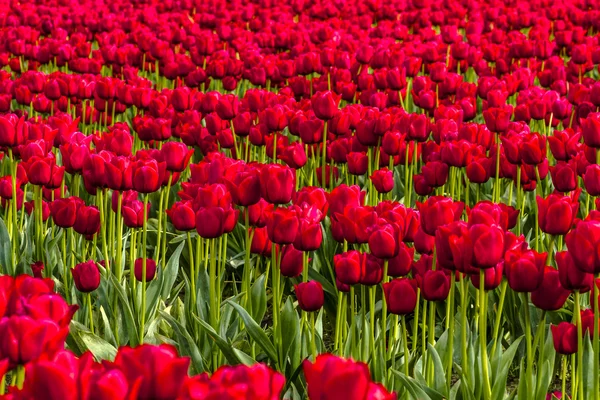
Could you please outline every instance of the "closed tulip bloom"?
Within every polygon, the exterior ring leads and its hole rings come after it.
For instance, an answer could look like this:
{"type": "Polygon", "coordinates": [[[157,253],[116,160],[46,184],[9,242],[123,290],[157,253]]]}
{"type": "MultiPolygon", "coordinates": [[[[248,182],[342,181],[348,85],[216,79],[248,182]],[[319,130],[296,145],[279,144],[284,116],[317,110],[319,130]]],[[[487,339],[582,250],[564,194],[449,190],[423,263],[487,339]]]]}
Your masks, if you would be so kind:
{"type": "Polygon", "coordinates": [[[144,204],[142,201],[135,199],[136,200],[127,201],[122,204],[122,211],[123,221],[126,226],[130,228],[139,228],[143,227],[144,217],[149,218],[150,210],[150,205],[148,202],[145,215],[144,210],[144,204]]]}
{"type": "Polygon", "coordinates": [[[490,168],[493,161],[489,158],[484,157],[480,157],[467,164],[466,168],[465,168],[468,179],[473,183],[481,184],[487,182],[490,178],[490,168]]]}
{"type": "Polygon", "coordinates": [[[585,188],[588,194],[592,196],[600,196],[600,165],[596,164],[592,164],[586,167],[585,173],[583,177],[585,188]]]}
{"type": "Polygon", "coordinates": [[[460,219],[464,206],[464,204],[460,202],[454,202],[452,199],[441,196],[432,196],[423,203],[417,202],[420,214],[420,220],[423,231],[429,235],[434,236],[438,227],[451,223],[460,219]]]}
{"type": "Polygon", "coordinates": [[[416,306],[417,300],[417,284],[414,279],[402,278],[400,279],[395,279],[383,284],[385,299],[388,309],[392,314],[401,315],[409,314],[413,312],[416,306]]]}
{"type": "Polygon", "coordinates": [[[292,169],[276,164],[262,166],[260,176],[260,184],[263,198],[270,203],[275,204],[286,204],[290,202],[295,189],[295,175],[292,169]]]}
{"type": "Polygon", "coordinates": [[[426,184],[431,187],[440,187],[445,184],[448,178],[448,172],[449,168],[447,164],[439,161],[431,161],[422,166],[422,174],[426,184]]]}
{"type": "Polygon", "coordinates": [[[394,187],[394,179],[393,172],[387,168],[383,168],[373,172],[371,176],[371,180],[376,190],[380,193],[387,193],[391,191],[394,187]]]}
{"type": "Polygon", "coordinates": [[[107,187],[116,191],[120,191],[131,190],[132,186],[133,171],[129,157],[116,156],[111,158],[110,160],[104,164],[105,170],[105,178],[107,187]]]}
{"type": "Polygon", "coordinates": [[[361,273],[360,284],[367,286],[372,286],[380,284],[383,278],[383,265],[384,263],[382,259],[378,258],[371,253],[364,254],[365,260],[361,265],[361,273]]]}
{"type": "Polygon", "coordinates": [[[430,301],[444,301],[448,296],[450,289],[450,280],[447,274],[442,270],[429,270],[423,275],[421,283],[421,291],[425,300],[430,301]]]}
{"type": "Polygon", "coordinates": [[[321,354],[312,362],[306,359],[303,364],[303,368],[308,387],[308,397],[311,399],[345,399],[368,400],[391,400],[396,398],[395,394],[389,393],[379,385],[372,382],[368,367],[366,364],[343,358],[329,354],[321,354]]]}
{"type": "MultiPolygon", "coordinates": [[[[153,280],[156,275],[156,262],[152,259],[146,258],[146,269],[145,278],[146,282],[153,280]]],[[[142,282],[144,278],[143,269],[144,258],[137,258],[134,263],[134,273],[136,280],[142,282]]]]}
{"type": "Polygon", "coordinates": [[[261,190],[260,175],[259,171],[255,168],[244,166],[237,168],[232,168],[226,171],[223,181],[227,187],[231,195],[233,203],[240,206],[247,207],[258,203],[261,198],[261,190]]]}
{"type": "Polygon", "coordinates": [[[309,281],[295,285],[295,289],[296,295],[300,309],[307,312],[313,312],[319,310],[323,306],[324,302],[324,294],[323,289],[320,283],[316,281],[309,281]]]}
{"type": "Polygon", "coordinates": [[[552,334],[554,347],[556,352],[563,355],[570,355],[577,352],[578,344],[577,326],[568,322],[562,322],[557,325],[552,325],[550,326],[552,334]]]}
{"type": "Polygon", "coordinates": [[[5,147],[13,147],[21,144],[25,141],[24,130],[24,125],[25,117],[18,118],[15,114],[11,114],[0,116],[0,146],[5,147]]]}
{"type": "Polygon", "coordinates": [[[521,149],[520,150],[522,159],[525,164],[532,165],[537,165],[542,163],[546,158],[546,137],[538,133],[533,133],[528,136],[524,138],[521,149]]]}
{"type": "Polygon", "coordinates": [[[184,143],[170,141],[163,144],[160,151],[166,164],[166,170],[170,172],[180,172],[184,171],[193,155],[194,151],[193,149],[189,149],[184,143]]]}
{"type": "Polygon", "coordinates": [[[556,194],[550,194],[546,199],[537,196],[538,214],[539,227],[542,232],[554,235],[564,235],[568,233],[578,212],[579,204],[576,198],[572,198],[568,196],[563,196],[556,194]]]}
{"type": "Polygon", "coordinates": [[[174,203],[170,209],[166,210],[166,212],[175,228],[180,231],[189,231],[195,229],[195,213],[189,201],[180,201],[174,203]]]}
{"type": "Polygon", "coordinates": [[[78,291],[84,293],[88,293],[93,291],[97,289],[100,283],[100,273],[96,263],[92,260],[86,262],[78,264],[71,270],[73,277],[74,283],[78,291]]]}
{"type": "Polygon", "coordinates": [[[210,378],[211,386],[215,387],[217,393],[213,396],[199,397],[197,398],[214,399],[220,398],[219,390],[228,389],[232,389],[231,397],[221,397],[223,398],[232,399],[239,396],[242,398],[250,400],[278,400],[286,382],[284,376],[280,373],[271,369],[265,365],[257,363],[251,366],[241,365],[219,367],[210,378]]]}
{"type": "Polygon", "coordinates": [[[50,209],[53,220],[56,225],[62,228],[70,228],[74,226],[76,220],[77,214],[77,209],[79,205],[83,204],[82,200],[76,197],[68,197],[70,198],[58,199],[54,200],[50,205],[50,209]]]}
{"type": "Polygon", "coordinates": [[[232,120],[238,113],[240,100],[237,96],[232,94],[218,96],[219,97],[218,101],[215,107],[215,110],[218,116],[223,120],[232,120]]]}
{"type": "Polygon", "coordinates": [[[556,253],[555,257],[558,269],[561,286],[568,290],[576,290],[582,293],[589,291],[591,288],[593,280],[593,274],[585,272],[577,268],[571,255],[568,251],[562,251],[556,253]]]}
{"type": "Polygon", "coordinates": [[[292,278],[297,277],[301,275],[303,271],[303,252],[295,248],[294,245],[289,244],[280,247],[281,251],[281,258],[280,271],[283,276],[292,278]]]}
{"type": "Polygon", "coordinates": [[[365,256],[357,251],[353,250],[340,254],[336,254],[334,257],[334,269],[336,274],[336,278],[342,283],[346,285],[354,285],[360,282],[361,271],[363,268],[362,264],[366,261],[365,256]]]}
{"type": "Polygon", "coordinates": [[[582,221],[576,224],[574,228],[566,235],[565,240],[568,250],[577,268],[584,272],[595,274],[600,273],[600,255],[597,250],[600,246],[600,221],[591,220],[589,221],[582,221]]]}
{"type": "Polygon", "coordinates": [[[321,212],[316,207],[305,205],[301,206],[295,206],[297,211],[299,225],[297,235],[294,241],[294,247],[301,251],[315,251],[321,246],[322,240],[322,231],[320,222],[321,218],[321,212]]]}
{"type": "Polygon", "coordinates": [[[388,275],[394,277],[399,277],[408,275],[410,272],[411,266],[414,260],[415,247],[409,247],[403,242],[399,244],[399,251],[397,255],[393,258],[388,261],[388,275]]]}
{"type": "Polygon", "coordinates": [[[398,233],[396,228],[390,224],[384,224],[380,225],[378,224],[371,227],[370,230],[368,242],[371,253],[376,257],[382,259],[390,259],[396,256],[399,250],[398,241],[398,233]]]}
{"type": "Polygon", "coordinates": [[[364,201],[366,192],[362,191],[358,185],[349,186],[343,183],[342,185],[335,187],[331,192],[328,197],[330,208],[330,215],[335,215],[336,213],[343,214],[345,209],[348,208],[358,207],[364,205],[364,201]]]}
{"type": "Polygon", "coordinates": [[[133,189],[143,194],[156,192],[161,187],[166,171],[166,162],[158,162],[153,159],[139,159],[133,163],[133,189]]]}
{"type": "Polygon", "coordinates": [[[581,129],[584,142],[587,146],[595,148],[600,148],[600,113],[596,112],[588,115],[587,118],[583,119],[581,125],[581,129]]]}
{"type": "MultiPolygon", "coordinates": [[[[488,291],[496,289],[501,284],[503,277],[503,263],[498,263],[494,268],[488,268],[484,270],[484,290],[488,291]]],[[[477,274],[470,274],[470,278],[473,285],[475,287],[478,289],[480,288],[480,274],[476,273],[477,274]]]]}
{"type": "Polygon", "coordinates": [[[414,237],[414,249],[420,254],[432,254],[435,244],[435,239],[433,236],[426,234],[420,227],[414,237]]]}
{"type": "Polygon", "coordinates": [[[560,282],[559,275],[559,271],[552,267],[546,266],[544,270],[542,283],[536,290],[531,293],[531,300],[534,305],[542,310],[551,311],[559,310],[564,304],[571,292],[563,287],[560,282]]]}
{"type": "Polygon", "coordinates": [[[544,275],[544,269],[547,253],[537,253],[535,250],[519,248],[514,249],[506,252],[504,264],[505,274],[510,288],[516,292],[532,292],[541,286],[544,275]]]}
{"type": "Polygon", "coordinates": [[[505,132],[508,128],[508,127],[512,113],[512,108],[510,105],[506,105],[500,108],[489,108],[483,112],[483,116],[487,127],[491,132],[498,133],[505,132]]]}
{"type": "Polygon", "coordinates": [[[73,228],[76,232],[83,235],[90,236],[95,234],[99,232],[100,228],[100,214],[98,208],[94,206],[88,206],[80,204],[77,209],[77,213],[75,222],[73,228]]]}
{"type": "Polygon", "coordinates": [[[213,207],[200,207],[196,213],[196,217],[195,221],[196,225],[196,230],[200,237],[207,239],[214,239],[232,231],[237,223],[239,211],[234,209],[230,206],[226,207],[221,207],[215,206],[213,207]]]}
{"type": "Polygon", "coordinates": [[[338,111],[339,96],[330,91],[323,92],[317,92],[311,99],[311,103],[313,111],[316,117],[322,120],[329,120],[333,118],[338,111]]]}
{"type": "MultiPolygon", "coordinates": [[[[567,163],[562,161],[558,161],[556,165],[550,169],[550,172],[553,184],[556,190],[565,193],[576,190],[578,184],[577,175],[577,171],[575,163],[571,162],[567,163]]],[[[585,177],[584,182],[585,184],[585,177]]]]}
{"type": "Polygon", "coordinates": [[[270,215],[267,221],[267,229],[269,238],[273,243],[280,244],[290,244],[294,242],[298,233],[299,227],[299,223],[296,210],[292,208],[276,208],[270,215]]]}
{"type": "Polygon", "coordinates": [[[272,243],[269,239],[266,227],[258,228],[250,228],[250,233],[252,240],[250,250],[251,254],[256,254],[268,257],[272,254],[272,243]]]}

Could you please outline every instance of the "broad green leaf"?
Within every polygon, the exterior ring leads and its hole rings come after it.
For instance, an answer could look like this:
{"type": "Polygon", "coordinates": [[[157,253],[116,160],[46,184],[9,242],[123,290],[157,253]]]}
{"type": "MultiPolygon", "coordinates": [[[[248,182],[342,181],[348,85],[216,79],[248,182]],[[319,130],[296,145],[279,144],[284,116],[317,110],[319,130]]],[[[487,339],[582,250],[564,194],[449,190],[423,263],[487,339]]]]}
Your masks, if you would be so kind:
{"type": "Polygon", "coordinates": [[[188,356],[191,358],[193,368],[197,374],[206,371],[203,360],[198,347],[195,342],[195,341],[183,325],[172,316],[166,312],[162,311],[159,311],[160,314],[173,329],[177,339],[178,348],[181,355],[188,356]]]}
{"type": "Polygon", "coordinates": [[[169,297],[170,293],[177,278],[179,271],[179,262],[182,251],[185,245],[185,242],[182,242],[173,252],[167,263],[163,272],[164,276],[164,280],[161,293],[161,297],[166,301],[169,297]]]}
{"type": "Polygon", "coordinates": [[[278,363],[277,352],[272,342],[268,338],[265,332],[254,320],[243,307],[236,303],[229,300],[227,302],[238,312],[244,323],[246,331],[252,338],[267,354],[267,355],[273,362],[278,363]]]}
{"type": "Polygon", "coordinates": [[[7,228],[3,219],[0,218],[0,263],[3,267],[3,271],[7,274],[14,275],[14,270],[15,266],[12,265],[11,256],[12,252],[11,245],[11,240],[9,236],[7,228]]]}
{"type": "Polygon", "coordinates": [[[392,369],[392,371],[398,378],[402,383],[404,387],[408,390],[413,399],[418,400],[443,400],[445,397],[441,394],[433,389],[429,388],[425,385],[421,385],[412,378],[407,376],[400,372],[392,369]]]}
{"type": "Polygon", "coordinates": [[[267,296],[266,291],[264,288],[265,275],[263,274],[256,279],[251,288],[252,316],[254,320],[259,324],[262,320],[267,308],[267,296]]]}
{"type": "Polygon", "coordinates": [[[500,365],[498,371],[498,375],[494,377],[493,385],[492,390],[492,400],[503,400],[505,395],[506,385],[509,368],[512,363],[521,341],[523,340],[523,335],[513,342],[509,348],[504,352],[501,358],[500,365]]]}
{"type": "Polygon", "coordinates": [[[438,392],[447,397],[447,388],[445,370],[440,357],[436,349],[432,345],[428,343],[428,352],[431,359],[433,363],[434,369],[434,389],[438,392]]]}
{"type": "Polygon", "coordinates": [[[109,274],[109,281],[116,293],[118,298],[119,306],[121,307],[122,317],[124,320],[128,335],[129,339],[130,345],[134,346],[139,344],[138,330],[137,321],[132,310],[125,290],[119,283],[114,275],[109,274]]]}
{"type": "Polygon", "coordinates": [[[206,322],[194,315],[194,317],[200,326],[207,334],[217,345],[221,350],[223,354],[226,358],[229,364],[234,365],[241,364],[242,362],[234,350],[233,346],[224,339],[215,331],[213,327],[206,322]]]}

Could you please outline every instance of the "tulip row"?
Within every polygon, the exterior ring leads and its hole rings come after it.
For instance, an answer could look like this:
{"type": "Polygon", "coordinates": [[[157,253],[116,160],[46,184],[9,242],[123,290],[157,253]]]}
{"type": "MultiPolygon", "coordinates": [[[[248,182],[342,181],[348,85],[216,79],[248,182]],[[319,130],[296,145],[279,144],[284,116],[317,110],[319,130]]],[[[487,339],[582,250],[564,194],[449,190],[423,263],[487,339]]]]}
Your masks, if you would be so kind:
{"type": "Polygon", "coordinates": [[[0,119],[1,174],[0,273],[14,276],[26,272],[42,279],[12,277],[0,341],[26,350],[17,354],[6,346],[0,359],[12,378],[8,397],[89,398],[92,392],[107,398],[330,398],[501,399],[516,395],[520,399],[563,397],[600,400],[599,274],[600,218],[600,105],[598,13],[594,1],[568,2],[452,2],[439,6],[421,0],[340,4],[328,1],[308,3],[151,1],[133,4],[119,0],[108,5],[48,3],[6,7],[0,31],[0,119]],[[44,322],[46,339],[39,339],[39,322],[19,321],[26,316],[44,322]],[[47,286],[38,297],[27,291],[41,282],[47,286]]]}

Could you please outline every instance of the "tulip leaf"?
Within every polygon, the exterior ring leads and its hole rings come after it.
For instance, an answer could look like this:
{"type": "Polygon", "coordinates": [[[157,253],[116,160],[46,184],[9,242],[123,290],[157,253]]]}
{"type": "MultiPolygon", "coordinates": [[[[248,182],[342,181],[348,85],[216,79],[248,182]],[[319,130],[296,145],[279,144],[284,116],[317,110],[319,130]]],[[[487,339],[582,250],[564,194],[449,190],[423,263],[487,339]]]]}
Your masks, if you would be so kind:
{"type": "Polygon", "coordinates": [[[215,331],[213,327],[203,320],[199,318],[195,315],[193,315],[199,325],[216,344],[220,348],[228,363],[233,365],[242,364],[242,362],[234,350],[233,346],[224,339],[215,331]]]}
{"type": "Polygon", "coordinates": [[[161,316],[172,328],[177,338],[177,346],[181,355],[190,357],[192,362],[192,366],[196,373],[200,373],[206,371],[205,365],[198,347],[194,340],[184,326],[172,316],[168,313],[163,311],[159,311],[161,316]]]}
{"type": "Polygon", "coordinates": [[[507,379],[509,368],[511,365],[521,342],[523,339],[523,335],[522,337],[517,338],[502,355],[500,361],[500,366],[498,370],[498,375],[494,377],[494,380],[492,390],[492,399],[496,400],[500,400],[504,399],[507,379]]]}
{"type": "Polygon", "coordinates": [[[167,263],[163,272],[164,276],[164,280],[161,293],[161,297],[166,300],[170,297],[170,293],[177,278],[179,271],[179,262],[181,254],[185,245],[185,242],[182,242],[173,252],[167,263]]]}
{"type": "Polygon", "coordinates": [[[89,331],[87,327],[75,321],[71,321],[69,328],[70,334],[82,353],[88,350],[92,353],[97,360],[113,360],[117,353],[117,349],[112,345],[103,339],[89,331]]]}
{"type": "Polygon", "coordinates": [[[299,343],[297,339],[299,335],[300,325],[298,315],[289,297],[287,298],[281,314],[283,352],[285,360],[289,355],[292,360],[297,352],[299,356],[300,350],[299,343]]]}
{"type": "Polygon", "coordinates": [[[117,280],[117,279],[113,274],[109,274],[109,281],[113,287],[118,298],[120,306],[122,310],[122,316],[124,319],[130,343],[129,344],[133,346],[138,344],[138,330],[137,323],[132,310],[128,299],[125,290],[117,280]]]}
{"type": "Polygon", "coordinates": [[[238,312],[244,323],[247,332],[258,345],[266,352],[268,357],[274,362],[277,363],[278,359],[276,350],[272,342],[268,338],[266,334],[248,313],[243,307],[236,303],[229,300],[226,301],[238,312]]]}
{"type": "Polygon", "coordinates": [[[444,397],[447,397],[447,388],[445,370],[440,357],[435,347],[428,343],[428,351],[433,363],[434,371],[434,389],[438,392],[444,395],[444,397]]]}
{"type": "Polygon", "coordinates": [[[261,322],[265,314],[267,306],[267,296],[266,291],[264,287],[265,275],[263,274],[256,279],[251,288],[252,315],[254,320],[258,323],[261,322]]]}
{"type": "Polygon", "coordinates": [[[412,398],[416,400],[443,400],[445,397],[440,393],[435,390],[424,385],[420,384],[413,378],[409,377],[402,373],[396,370],[392,369],[392,371],[398,378],[402,382],[403,386],[407,389],[412,398]]]}
{"type": "Polygon", "coordinates": [[[6,226],[4,220],[0,218],[0,263],[4,269],[4,273],[11,275],[15,275],[13,269],[16,267],[12,264],[11,257],[12,250],[11,247],[11,240],[8,234],[8,231],[6,226]]]}

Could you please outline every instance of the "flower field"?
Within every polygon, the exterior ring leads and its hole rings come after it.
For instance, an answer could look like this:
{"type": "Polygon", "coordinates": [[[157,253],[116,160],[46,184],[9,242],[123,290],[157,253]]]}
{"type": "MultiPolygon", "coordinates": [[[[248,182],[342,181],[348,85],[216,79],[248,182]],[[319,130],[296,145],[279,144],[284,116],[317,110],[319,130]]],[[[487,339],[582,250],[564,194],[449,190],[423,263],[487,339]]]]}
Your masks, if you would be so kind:
{"type": "Polygon", "coordinates": [[[254,400],[300,399],[321,400],[541,400],[561,399],[600,400],[600,2],[596,0],[450,0],[444,3],[425,0],[293,0],[287,3],[268,0],[118,0],[106,2],[65,0],[3,1],[0,10],[0,399],[99,400],[111,399],[254,400]]]}

